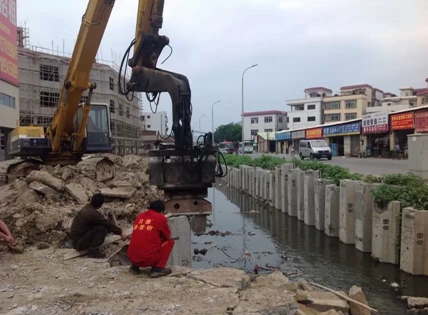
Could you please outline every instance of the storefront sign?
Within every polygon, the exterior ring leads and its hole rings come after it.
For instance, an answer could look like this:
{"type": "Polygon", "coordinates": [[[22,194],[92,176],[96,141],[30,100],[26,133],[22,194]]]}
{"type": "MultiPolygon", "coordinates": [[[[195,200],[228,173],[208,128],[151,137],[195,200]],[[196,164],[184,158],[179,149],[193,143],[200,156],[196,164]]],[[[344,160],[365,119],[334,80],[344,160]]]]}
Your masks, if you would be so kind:
{"type": "Polygon", "coordinates": [[[291,136],[293,140],[298,139],[304,139],[305,137],[305,130],[301,130],[299,131],[293,131],[291,134],[291,136]]]}
{"type": "Polygon", "coordinates": [[[286,140],[290,140],[291,138],[291,132],[287,131],[284,132],[280,131],[282,132],[277,132],[275,135],[275,140],[277,141],[286,140]]]}
{"type": "Polygon", "coordinates": [[[423,111],[425,112],[416,112],[415,114],[415,118],[414,122],[415,132],[428,132],[428,111],[423,111]]]}
{"type": "Polygon", "coordinates": [[[16,0],[2,0],[0,6],[0,76],[0,80],[5,81],[13,85],[17,86],[19,85],[18,78],[18,65],[17,42],[17,29],[16,0]]]}
{"type": "Polygon", "coordinates": [[[319,128],[310,129],[306,130],[306,139],[315,139],[322,138],[322,129],[321,127],[319,128]]]}
{"type": "Polygon", "coordinates": [[[414,127],[413,116],[413,112],[408,112],[410,113],[395,114],[391,115],[391,130],[400,130],[413,129],[414,127]]]}
{"type": "Polygon", "coordinates": [[[363,115],[362,120],[362,129],[363,133],[367,134],[370,133],[383,133],[388,131],[388,112],[378,112],[376,113],[375,113],[363,115]]]}
{"type": "Polygon", "coordinates": [[[323,137],[340,136],[358,134],[359,134],[361,129],[361,122],[358,122],[354,123],[350,123],[342,125],[337,125],[323,128],[323,137]]]}

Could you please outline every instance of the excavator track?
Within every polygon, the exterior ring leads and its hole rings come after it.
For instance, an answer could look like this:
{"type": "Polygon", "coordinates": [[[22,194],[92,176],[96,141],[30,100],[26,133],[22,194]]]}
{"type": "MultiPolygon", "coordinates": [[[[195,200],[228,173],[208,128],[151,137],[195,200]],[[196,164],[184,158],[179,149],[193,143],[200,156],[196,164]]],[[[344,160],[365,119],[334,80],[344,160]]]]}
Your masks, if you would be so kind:
{"type": "Polygon", "coordinates": [[[84,157],[77,165],[80,171],[86,176],[90,178],[95,181],[104,182],[114,178],[115,176],[115,169],[114,162],[107,157],[103,156],[92,156],[88,157],[84,157]]]}
{"type": "MultiPolygon", "coordinates": [[[[44,163],[39,160],[30,158],[28,159],[13,159],[0,162],[0,186],[10,183],[17,178],[22,178],[27,176],[31,171],[40,169],[40,166],[44,164],[49,165],[56,165],[50,161],[50,163],[44,163]]],[[[103,182],[107,181],[115,177],[115,167],[113,162],[108,157],[102,156],[91,156],[82,159],[77,165],[80,171],[90,178],[96,181],[103,182]]],[[[75,164],[74,162],[69,164],[75,164]]]]}
{"type": "Polygon", "coordinates": [[[13,159],[0,162],[0,185],[8,184],[17,178],[26,177],[30,172],[34,170],[38,170],[42,162],[38,160],[30,159],[13,159]]]}

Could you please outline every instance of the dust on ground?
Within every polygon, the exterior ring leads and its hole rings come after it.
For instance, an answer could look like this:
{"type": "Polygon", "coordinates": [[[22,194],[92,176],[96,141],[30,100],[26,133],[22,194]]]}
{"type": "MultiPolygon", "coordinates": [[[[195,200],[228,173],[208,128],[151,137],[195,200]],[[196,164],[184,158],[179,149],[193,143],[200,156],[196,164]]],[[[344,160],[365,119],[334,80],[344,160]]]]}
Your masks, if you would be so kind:
{"type": "MultiPolygon", "coordinates": [[[[0,256],[0,313],[10,315],[39,314],[47,315],[60,314],[124,314],[128,315],[137,314],[202,314],[232,315],[257,314],[284,314],[288,315],[303,314],[311,315],[315,314],[332,315],[348,314],[352,308],[347,302],[331,293],[319,291],[302,279],[293,284],[279,271],[266,275],[251,277],[241,270],[223,267],[214,269],[196,270],[185,267],[173,267],[173,273],[166,277],[153,279],[148,276],[148,269],[138,276],[132,275],[125,266],[111,267],[106,259],[77,258],[72,260],[63,261],[69,250],[55,247],[38,250],[32,246],[20,255],[8,253],[0,256]]],[[[352,297],[364,302],[365,298],[361,290],[357,287],[358,295],[352,297]]],[[[355,311],[350,314],[371,314],[355,311]]]]}

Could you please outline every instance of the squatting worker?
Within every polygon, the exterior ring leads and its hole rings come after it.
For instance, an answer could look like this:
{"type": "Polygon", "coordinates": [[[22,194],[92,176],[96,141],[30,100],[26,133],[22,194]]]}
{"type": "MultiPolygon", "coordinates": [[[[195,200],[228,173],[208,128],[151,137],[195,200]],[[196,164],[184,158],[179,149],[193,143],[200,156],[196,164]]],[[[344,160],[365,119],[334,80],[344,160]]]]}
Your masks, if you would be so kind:
{"type": "Polygon", "coordinates": [[[12,235],[6,224],[1,220],[0,221],[0,240],[2,240],[7,243],[7,245],[11,246],[15,244],[15,240],[12,235]]]}
{"type": "Polygon", "coordinates": [[[171,238],[171,234],[167,219],[164,215],[165,207],[164,202],[160,200],[156,200],[149,205],[148,210],[139,214],[134,222],[133,230],[127,254],[132,264],[130,270],[135,274],[139,273],[139,267],[151,267],[151,277],[154,278],[167,275],[171,273],[171,269],[165,267],[175,242],[171,238]]]}
{"type": "Polygon", "coordinates": [[[92,258],[103,258],[107,256],[103,253],[100,248],[103,243],[108,232],[111,232],[117,235],[121,235],[122,240],[125,241],[127,237],[126,233],[112,222],[104,217],[98,210],[104,204],[104,196],[100,193],[95,193],[92,197],[90,203],[86,205],[78,212],[73,221],[70,233],[70,238],[72,242],[73,248],[79,251],[88,249],[88,256],[92,258]]]}

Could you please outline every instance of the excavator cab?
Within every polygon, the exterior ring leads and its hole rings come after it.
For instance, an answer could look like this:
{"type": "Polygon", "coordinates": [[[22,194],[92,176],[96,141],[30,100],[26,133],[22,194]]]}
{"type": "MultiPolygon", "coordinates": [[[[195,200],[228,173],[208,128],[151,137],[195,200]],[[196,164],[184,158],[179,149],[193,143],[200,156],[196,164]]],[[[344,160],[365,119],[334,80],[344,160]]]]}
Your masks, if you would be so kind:
{"type": "MultiPolygon", "coordinates": [[[[84,141],[83,143],[83,153],[95,153],[110,152],[113,150],[111,142],[110,117],[109,107],[107,104],[99,103],[92,103],[87,121],[84,141]]],[[[74,122],[76,131],[82,120],[84,103],[80,103],[76,113],[74,122]]]]}

